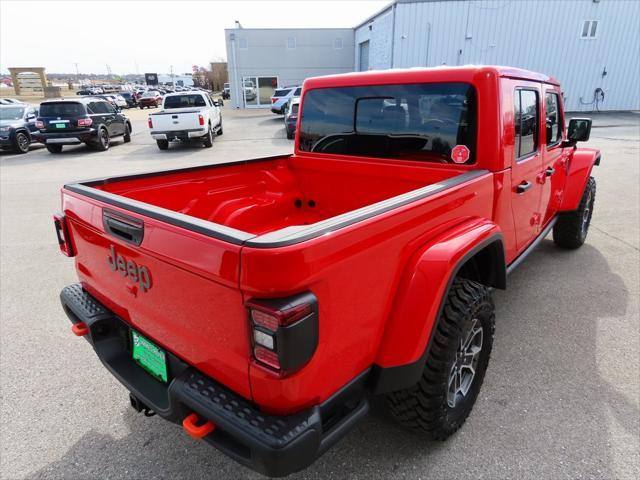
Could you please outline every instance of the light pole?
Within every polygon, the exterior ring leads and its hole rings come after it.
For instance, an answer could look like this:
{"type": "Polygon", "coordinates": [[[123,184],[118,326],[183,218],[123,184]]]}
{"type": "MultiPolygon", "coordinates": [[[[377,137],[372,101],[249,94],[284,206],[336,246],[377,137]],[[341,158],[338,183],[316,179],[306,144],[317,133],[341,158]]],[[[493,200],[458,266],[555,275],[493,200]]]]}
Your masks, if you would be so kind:
{"type": "Polygon", "coordinates": [[[80,84],[79,75],[78,63],[76,62],[73,64],[75,65],[76,73],[76,80],[78,84],[80,84]]]}

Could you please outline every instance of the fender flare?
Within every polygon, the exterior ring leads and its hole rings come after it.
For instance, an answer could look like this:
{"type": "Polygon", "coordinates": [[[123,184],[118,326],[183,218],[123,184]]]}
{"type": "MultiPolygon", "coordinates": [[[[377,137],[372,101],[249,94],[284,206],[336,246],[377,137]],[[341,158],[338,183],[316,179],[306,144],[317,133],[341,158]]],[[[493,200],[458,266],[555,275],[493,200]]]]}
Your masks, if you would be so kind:
{"type": "Polygon", "coordinates": [[[406,266],[396,291],[394,303],[386,324],[373,368],[370,386],[374,394],[384,393],[410,387],[418,382],[422,374],[436,325],[446,301],[449,289],[461,268],[472,258],[483,251],[491,253],[494,271],[489,275],[491,287],[506,289],[506,265],[503,236],[499,227],[491,221],[474,219],[456,226],[419,248],[406,266]]]}
{"type": "Polygon", "coordinates": [[[601,154],[597,149],[575,149],[569,163],[566,181],[561,203],[559,209],[560,212],[575,211],[578,207],[588,180],[591,174],[594,165],[600,165],[601,154]]]}

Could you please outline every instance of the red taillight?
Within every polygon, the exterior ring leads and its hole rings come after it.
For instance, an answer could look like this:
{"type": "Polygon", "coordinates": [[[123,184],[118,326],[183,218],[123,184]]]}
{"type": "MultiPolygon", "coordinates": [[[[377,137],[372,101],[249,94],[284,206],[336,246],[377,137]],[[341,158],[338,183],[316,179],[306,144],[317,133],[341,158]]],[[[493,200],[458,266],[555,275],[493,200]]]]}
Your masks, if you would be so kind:
{"type": "Polygon", "coordinates": [[[90,127],[92,124],[93,123],[92,118],[88,117],[84,118],[81,118],[77,120],[77,126],[80,127],[90,127]]]}
{"type": "Polygon", "coordinates": [[[200,114],[198,115],[199,121],[199,125],[204,125],[205,123],[205,122],[204,118],[202,114],[200,114]]]}
{"type": "Polygon", "coordinates": [[[276,370],[279,375],[290,373],[303,365],[311,358],[317,345],[318,333],[318,316],[317,301],[314,295],[310,293],[304,293],[299,295],[282,299],[250,300],[247,304],[251,330],[251,341],[254,357],[258,363],[276,370]]]}
{"type": "Polygon", "coordinates": [[[53,219],[57,238],[60,250],[63,254],[69,257],[76,256],[74,251],[71,243],[67,225],[66,216],[62,214],[54,214],[53,219]]]}
{"type": "Polygon", "coordinates": [[[44,129],[45,127],[45,125],[43,121],[37,120],[35,123],[36,128],[40,129],[44,129]]]}
{"type": "Polygon", "coordinates": [[[271,101],[272,103],[276,103],[278,97],[271,97],[271,101]]]}
{"type": "Polygon", "coordinates": [[[153,124],[152,119],[151,117],[148,117],[148,126],[151,130],[153,128],[153,124]]]}

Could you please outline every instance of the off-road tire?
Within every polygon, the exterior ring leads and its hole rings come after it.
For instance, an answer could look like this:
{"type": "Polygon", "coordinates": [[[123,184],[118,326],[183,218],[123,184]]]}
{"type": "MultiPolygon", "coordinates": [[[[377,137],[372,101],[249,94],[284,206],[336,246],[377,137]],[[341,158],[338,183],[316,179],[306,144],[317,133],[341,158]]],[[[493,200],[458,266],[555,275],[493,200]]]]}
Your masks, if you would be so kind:
{"type": "Polygon", "coordinates": [[[492,346],[495,328],[494,306],[488,287],[473,281],[459,278],[454,280],[449,292],[430,344],[423,374],[418,384],[406,389],[390,393],[387,397],[390,413],[400,424],[435,440],[444,440],[460,428],[470,413],[480,390],[488,364],[492,346]],[[449,395],[450,378],[457,363],[459,349],[467,337],[469,331],[473,331],[473,325],[480,325],[482,329],[477,364],[466,394],[454,394],[454,407],[449,404],[449,395]]]}
{"type": "Polygon", "coordinates": [[[203,138],[203,143],[204,147],[208,148],[212,147],[213,143],[213,133],[211,127],[211,125],[209,125],[207,133],[203,138]]]}
{"type": "Polygon", "coordinates": [[[46,148],[50,153],[57,154],[62,152],[63,146],[64,145],[56,144],[45,144],[46,148]]]}
{"type": "Polygon", "coordinates": [[[583,245],[586,239],[592,216],[596,193],[596,182],[594,178],[590,177],[587,183],[577,210],[559,214],[558,218],[553,228],[553,241],[560,247],[568,249],[576,249],[583,245]]]}
{"type": "Polygon", "coordinates": [[[124,143],[127,143],[131,141],[131,136],[130,127],[128,123],[125,123],[125,129],[124,133],[123,138],[124,143]]]}
{"type": "Polygon", "coordinates": [[[169,141],[167,140],[158,139],[160,140],[156,140],[157,145],[160,150],[167,150],[169,147],[169,141]]]}
{"type": "Polygon", "coordinates": [[[29,150],[30,144],[30,140],[27,134],[23,132],[18,132],[15,136],[14,140],[13,151],[19,154],[26,154],[29,150]]]}

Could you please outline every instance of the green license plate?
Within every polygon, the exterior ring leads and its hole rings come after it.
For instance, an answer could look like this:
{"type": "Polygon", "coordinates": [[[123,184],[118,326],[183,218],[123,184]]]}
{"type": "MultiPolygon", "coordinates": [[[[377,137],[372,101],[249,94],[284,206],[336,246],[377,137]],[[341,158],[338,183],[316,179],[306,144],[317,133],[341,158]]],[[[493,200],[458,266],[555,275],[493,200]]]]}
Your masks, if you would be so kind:
{"type": "Polygon", "coordinates": [[[66,125],[63,123],[57,123],[55,128],[62,129],[66,128],[66,125]]]}
{"type": "Polygon", "coordinates": [[[137,363],[155,378],[163,382],[167,383],[167,372],[166,355],[165,351],[160,348],[138,332],[131,330],[132,342],[132,358],[137,363]]]}

